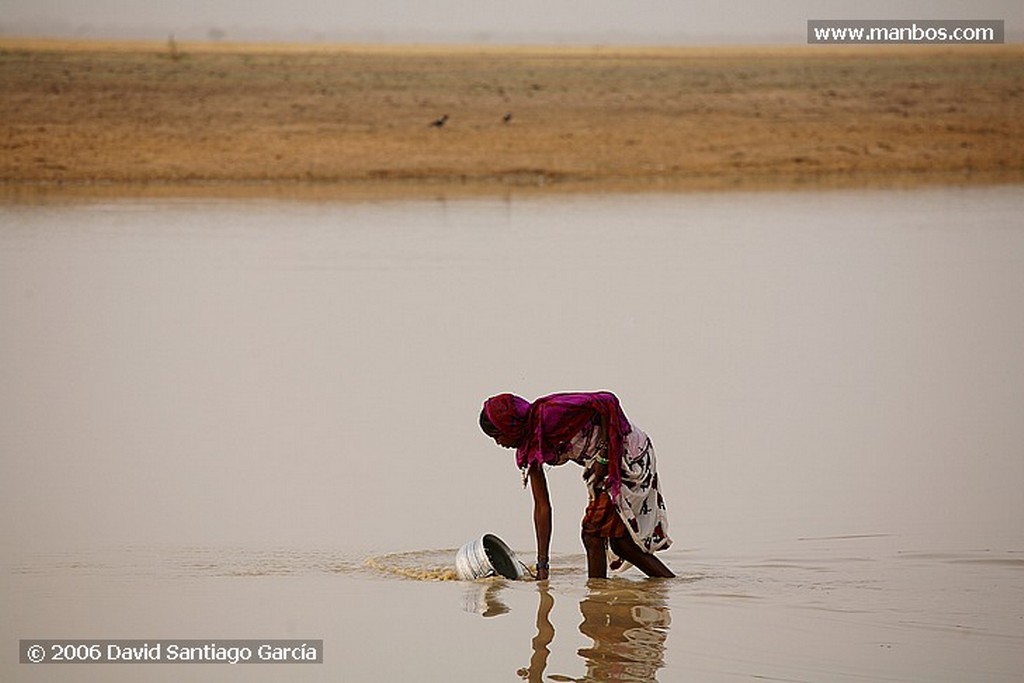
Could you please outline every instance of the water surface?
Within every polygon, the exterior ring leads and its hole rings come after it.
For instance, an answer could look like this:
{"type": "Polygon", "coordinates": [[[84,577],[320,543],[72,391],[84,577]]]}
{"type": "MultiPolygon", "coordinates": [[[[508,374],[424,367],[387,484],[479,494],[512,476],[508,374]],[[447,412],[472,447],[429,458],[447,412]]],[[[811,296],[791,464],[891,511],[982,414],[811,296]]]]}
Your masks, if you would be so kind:
{"type": "MultiPolygon", "coordinates": [[[[62,680],[67,670],[14,664],[18,638],[323,638],[326,662],[320,666],[260,669],[189,668],[190,679],[469,680],[1015,680],[1024,666],[1024,423],[1019,416],[1024,400],[1024,193],[1015,188],[957,190],[341,203],[127,201],[0,206],[0,546],[7,561],[3,662],[5,680],[62,680]],[[445,578],[456,546],[488,530],[531,555],[530,500],[508,455],[480,434],[475,421],[483,398],[505,389],[531,397],[558,390],[611,388],[656,444],[675,545],[664,557],[680,578],[648,583],[634,575],[587,583],[577,532],[585,495],[575,470],[551,473],[555,517],[553,581],[546,587],[534,583],[426,581],[445,578]]],[[[179,680],[174,667],[75,669],[79,680],[179,680]]]]}

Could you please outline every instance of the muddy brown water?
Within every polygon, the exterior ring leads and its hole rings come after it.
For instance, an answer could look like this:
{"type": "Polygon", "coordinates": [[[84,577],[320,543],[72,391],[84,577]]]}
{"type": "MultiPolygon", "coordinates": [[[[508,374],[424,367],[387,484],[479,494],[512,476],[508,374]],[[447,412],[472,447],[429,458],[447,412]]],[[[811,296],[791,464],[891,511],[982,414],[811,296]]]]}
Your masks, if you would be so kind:
{"type": "MultiPolygon", "coordinates": [[[[4,564],[2,677],[9,681],[67,680],[69,668],[17,664],[15,642],[23,638],[323,638],[324,664],[281,667],[192,666],[184,672],[194,680],[596,680],[1014,681],[1024,667],[1024,353],[1024,194],[1016,186],[966,189],[342,202],[107,200],[0,205],[0,508],[4,564]],[[663,557],[680,578],[650,583],[634,573],[588,583],[577,532],[585,495],[576,470],[550,473],[555,519],[551,583],[452,580],[455,548],[484,532],[496,532],[528,560],[533,556],[530,502],[510,457],[480,433],[475,421],[483,398],[505,389],[532,397],[560,389],[613,389],[656,445],[675,544],[663,557]]],[[[75,680],[180,680],[175,666],[75,666],[75,680]]]]}

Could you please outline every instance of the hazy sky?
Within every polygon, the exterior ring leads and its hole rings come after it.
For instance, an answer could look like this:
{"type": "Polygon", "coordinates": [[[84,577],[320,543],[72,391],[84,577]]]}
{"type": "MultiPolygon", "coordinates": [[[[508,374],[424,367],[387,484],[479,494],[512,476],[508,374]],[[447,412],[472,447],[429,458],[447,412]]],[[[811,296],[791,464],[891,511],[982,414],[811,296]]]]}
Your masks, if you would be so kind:
{"type": "Polygon", "coordinates": [[[531,41],[564,40],[602,42],[655,42],[668,40],[804,42],[807,19],[1004,19],[1008,40],[1018,39],[1024,29],[1024,3],[1020,0],[815,0],[514,0],[174,0],[0,0],[0,35],[52,33],[61,35],[161,37],[172,33],[181,38],[205,38],[211,28],[223,31],[227,38],[301,38],[387,40],[531,41]]]}

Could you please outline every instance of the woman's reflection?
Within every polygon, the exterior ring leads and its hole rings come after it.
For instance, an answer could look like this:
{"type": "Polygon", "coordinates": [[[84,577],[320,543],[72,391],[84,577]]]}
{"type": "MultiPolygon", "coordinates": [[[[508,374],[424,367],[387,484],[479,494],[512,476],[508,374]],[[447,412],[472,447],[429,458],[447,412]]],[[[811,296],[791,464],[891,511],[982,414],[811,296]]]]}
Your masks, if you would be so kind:
{"type": "MultiPolygon", "coordinates": [[[[657,673],[664,665],[665,644],[671,619],[667,603],[668,582],[658,580],[639,582],[620,580],[593,579],[588,582],[586,595],[579,605],[583,620],[579,627],[580,632],[592,640],[592,646],[577,651],[586,664],[586,676],[579,678],[549,674],[548,679],[559,681],[599,682],[656,682],[657,673]]],[[[539,603],[530,666],[517,671],[520,677],[533,683],[543,681],[555,629],[549,619],[555,600],[545,582],[538,586],[539,603]]]]}
{"type": "Polygon", "coordinates": [[[541,683],[550,653],[549,646],[554,638],[555,630],[549,617],[555,601],[545,581],[538,585],[539,603],[536,622],[537,632],[532,641],[532,654],[529,667],[521,669],[517,672],[520,677],[532,683],[541,683]]]}
{"type": "Polygon", "coordinates": [[[657,580],[640,583],[620,580],[591,580],[588,584],[588,593],[579,605],[583,618],[579,631],[593,640],[592,647],[579,649],[578,654],[586,661],[586,681],[656,681],[657,672],[664,666],[665,645],[671,620],[667,602],[667,582],[657,580]]]}

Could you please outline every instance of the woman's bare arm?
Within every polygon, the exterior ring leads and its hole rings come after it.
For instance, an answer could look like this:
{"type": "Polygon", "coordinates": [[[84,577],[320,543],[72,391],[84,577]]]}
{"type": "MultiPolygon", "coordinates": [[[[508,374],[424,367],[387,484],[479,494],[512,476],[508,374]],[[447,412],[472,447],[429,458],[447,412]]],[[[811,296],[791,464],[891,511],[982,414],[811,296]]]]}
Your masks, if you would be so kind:
{"type": "Polygon", "coordinates": [[[537,576],[539,580],[547,579],[549,574],[547,563],[549,559],[549,553],[552,519],[552,511],[545,473],[542,465],[536,464],[530,468],[530,481],[534,504],[534,522],[537,546],[537,553],[538,563],[537,576]]]}

